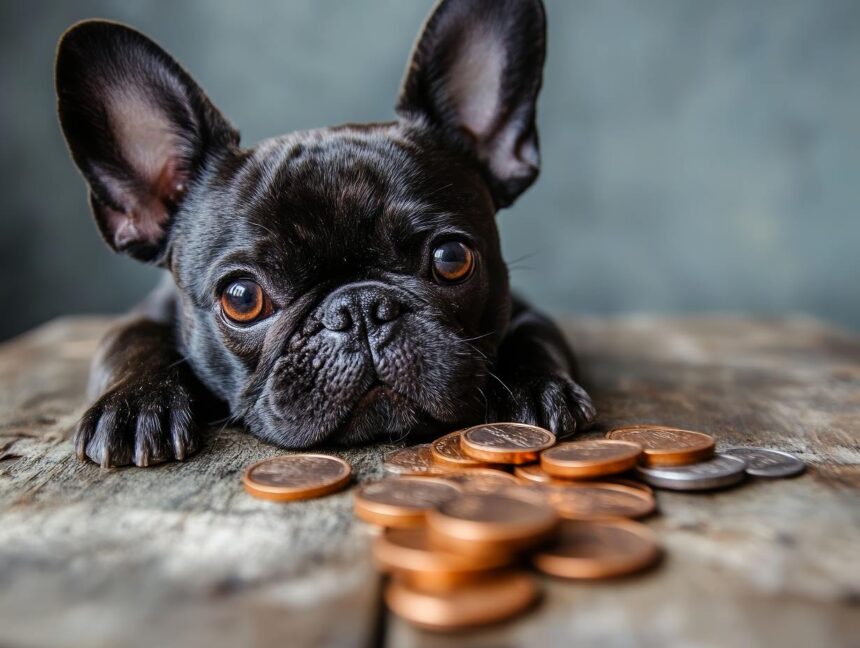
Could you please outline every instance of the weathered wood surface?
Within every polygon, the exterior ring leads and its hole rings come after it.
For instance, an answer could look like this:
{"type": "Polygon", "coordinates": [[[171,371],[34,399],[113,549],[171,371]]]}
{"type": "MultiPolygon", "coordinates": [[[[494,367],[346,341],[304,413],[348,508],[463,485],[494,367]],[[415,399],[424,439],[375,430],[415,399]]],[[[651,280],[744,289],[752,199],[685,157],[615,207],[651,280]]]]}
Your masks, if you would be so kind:
{"type": "MultiPolygon", "coordinates": [[[[367,553],[369,529],[352,521],[350,492],[312,501],[279,505],[246,497],[237,478],[246,464],[279,451],[233,429],[214,430],[203,450],[190,461],[148,469],[103,470],[74,460],[67,435],[81,410],[86,367],[105,320],[59,320],[0,347],[0,645],[339,645],[450,646],[452,638],[416,631],[381,610],[378,584],[367,553]]],[[[660,514],[647,521],[660,535],[668,556],[659,568],[635,578],[591,585],[546,580],[543,604],[520,620],[455,637],[457,646],[850,646],[860,635],[860,340],[807,319],[765,321],[717,318],[659,320],[640,318],[571,320],[567,328],[581,356],[586,382],[598,402],[600,424],[589,436],[615,424],[650,421],[702,429],[715,435],[720,446],[749,444],[794,451],[811,466],[807,474],[793,480],[754,481],[736,489],[710,494],[659,493],[660,514]]],[[[386,445],[341,454],[356,467],[359,481],[377,476],[386,445]]]]}
{"type": "MultiPolygon", "coordinates": [[[[284,506],[251,498],[243,492],[239,478],[244,466],[279,451],[235,430],[215,430],[195,459],[146,469],[103,469],[74,459],[68,435],[81,412],[88,362],[107,322],[65,320],[52,323],[0,348],[0,448],[5,448],[0,463],[0,645],[138,645],[142,646],[359,645],[372,639],[379,618],[377,580],[366,557],[367,533],[352,521],[350,493],[284,506]]],[[[381,447],[343,454],[362,480],[379,473],[381,447]]]]}

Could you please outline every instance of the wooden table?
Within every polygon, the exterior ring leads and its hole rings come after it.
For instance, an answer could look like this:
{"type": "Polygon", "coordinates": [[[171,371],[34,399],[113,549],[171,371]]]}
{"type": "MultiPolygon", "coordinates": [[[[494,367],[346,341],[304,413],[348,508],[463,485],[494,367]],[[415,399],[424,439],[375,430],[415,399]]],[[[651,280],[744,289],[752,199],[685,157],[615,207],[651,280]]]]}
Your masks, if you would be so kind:
{"type": "MultiPolygon", "coordinates": [[[[305,646],[331,645],[442,646],[858,646],[860,635],[860,339],[810,319],[759,320],[726,318],[658,319],[635,317],[617,319],[587,318],[568,321],[566,328],[582,358],[587,384],[599,405],[599,424],[588,437],[621,423],[656,422],[710,431],[722,447],[747,444],[792,451],[808,463],[808,473],[795,479],[751,482],[732,490],[708,494],[658,493],[660,514],[647,521],[663,542],[667,557],[660,567],[640,576],[611,582],[571,583],[546,579],[544,601],[524,618],[452,638],[417,631],[385,612],[368,551],[371,529],[353,520],[351,491],[307,502],[274,505],[245,495],[238,477],[249,462],[280,452],[234,429],[213,430],[204,449],[189,461],[152,468],[102,470],[74,459],[68,434],[80,413],[88,361],[107,322],[102,319],[59,319],[0,347],[0,645],[94,646],[98,645],[305,646]]],[[[392,446],[375,446],[343,453],[362,481],[381,476],[381,456],[392,446]]]]}

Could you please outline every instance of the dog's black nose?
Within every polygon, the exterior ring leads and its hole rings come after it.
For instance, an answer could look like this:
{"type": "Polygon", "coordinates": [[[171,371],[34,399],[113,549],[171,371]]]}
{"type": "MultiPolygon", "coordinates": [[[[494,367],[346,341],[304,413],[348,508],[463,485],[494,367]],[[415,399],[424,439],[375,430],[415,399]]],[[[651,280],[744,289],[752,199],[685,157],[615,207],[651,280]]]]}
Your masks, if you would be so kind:
{"type": "Polygon", "coordinates": [[[403,311],[403,305],[391,288],[376,282],[363,282],[342,287],[332,293],[322,304],[322,322],[327,330],[343,332],[363,327],[369,332],[397,319],[403,311]]]}

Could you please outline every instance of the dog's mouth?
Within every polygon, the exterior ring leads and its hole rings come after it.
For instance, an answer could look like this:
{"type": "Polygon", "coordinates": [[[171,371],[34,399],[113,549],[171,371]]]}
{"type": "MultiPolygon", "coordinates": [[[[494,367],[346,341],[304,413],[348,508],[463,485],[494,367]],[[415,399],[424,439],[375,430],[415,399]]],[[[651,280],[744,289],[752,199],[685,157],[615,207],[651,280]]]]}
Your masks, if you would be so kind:
{"type": "Polygon", "coordinates": [[[429,315],[411,312],[402,323],[397,338],[364,351],[362,345],[324,332],[299,333],[290,343],[288,350],[269,371],[263,398],[255,401],[250,427],[255,434],[286,447],[308,447],[326,443],[355,445],[369,442],[403,438],[435,428],[447,427],[479,415],[483,410],[480,396],[487,356],[479,353],[466,353],[456,344],[457,336],[429,315]]]}
{"type": "Polygon", "coordinates": [[[352,418],[362,410],[372,407],[379,402],[384,400],[393,402],[395,404],[403,404],[416,405],[413,401],[390,386],[378,380],[367,389],[367,390],[356,402],[353,408],[352,418]]]}
{"type": "Polygon", "coordinates": [[[422,411],[417,403],[391,386],[377,379],[354,404],[347,419],[333,437],[333,440],[346,443],[365,442],[376,436],[381,432],[383,419],[389,419],[397,414],[414,420],[420,416],[422,411]]]}

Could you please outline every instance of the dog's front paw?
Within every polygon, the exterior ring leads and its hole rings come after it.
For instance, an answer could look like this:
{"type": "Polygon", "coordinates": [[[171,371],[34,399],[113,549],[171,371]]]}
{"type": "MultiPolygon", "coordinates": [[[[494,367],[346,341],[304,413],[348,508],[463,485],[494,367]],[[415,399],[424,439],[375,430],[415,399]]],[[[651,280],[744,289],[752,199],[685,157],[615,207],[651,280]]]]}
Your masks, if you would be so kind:
{"type": "Polygon", "coordinates": [[[144,467],[174,459],[183,460],[199,447],[199,436],[192,412],[192,395],[175,375],[169,374],[162,377],[128,380],[110,389],[91,406],[79,422],[74,441],[77,456],[82,460],[89,459],[103,467],[120,466],[132,464],[144,467]]]}
{"type": "Polygon", "coordinates": [[[559,438],[570,435],[588,426],[594,419],[596,411],[591,399],[581,386],[565,375],[551,374],[527,374],[511,378],[504,378],[496,382],[494,388],[496,407],[494,414],[497,420],[521,422],[541,426],[551,431],[559,438]]]}

